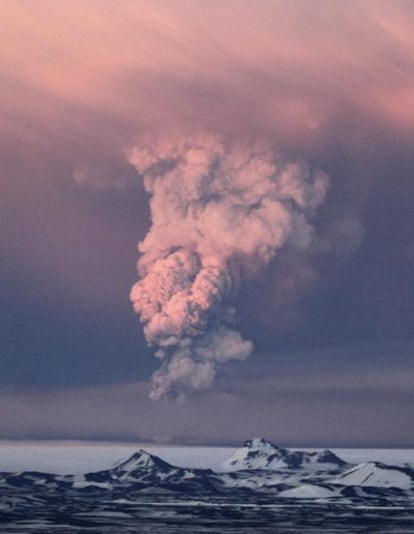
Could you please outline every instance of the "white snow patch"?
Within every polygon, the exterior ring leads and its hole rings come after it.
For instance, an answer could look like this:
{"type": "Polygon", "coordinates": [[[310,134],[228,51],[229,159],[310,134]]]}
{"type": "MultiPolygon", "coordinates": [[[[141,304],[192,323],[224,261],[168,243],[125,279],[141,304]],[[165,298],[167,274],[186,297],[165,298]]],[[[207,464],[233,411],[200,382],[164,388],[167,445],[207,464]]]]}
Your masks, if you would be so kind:
{"type": "Polygon", "coordinates": [[[377,487],[388,488],[393,487],[408,490],[411,488],[412,481],[410,476],[403,472],[393,468],[379,465],[373,462],[368,462],[359,465],[329,481],[330,483],[350,486],[377,487]]]}
{"type": "Polygon", "coordinates": [[[282,491],[277,495],[280,497],[290,498],[305,499],[316,499],[327,498],[335,496],[338,493],[328,488],[311,484],[303,484],[303,485],[287,490],[282,491]]]}

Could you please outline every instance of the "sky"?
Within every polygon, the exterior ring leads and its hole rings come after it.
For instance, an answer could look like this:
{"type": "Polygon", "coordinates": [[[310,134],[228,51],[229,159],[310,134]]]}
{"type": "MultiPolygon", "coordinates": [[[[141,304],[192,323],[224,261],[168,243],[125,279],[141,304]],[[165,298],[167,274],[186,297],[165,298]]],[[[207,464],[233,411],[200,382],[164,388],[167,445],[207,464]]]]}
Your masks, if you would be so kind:
{"type": "MultiPolygon", "coordinates": [[[[414,209],[414,4],[406,0],[332,2],[328,0],[250,1],[153,0],[5,1],[1,2],[0,120],[0,438],[141,440],[159,443],[236,444],[257,435],[291,446],[413,446],[414,357],[414,209]],[[162,377],[170,376],[175,354],[164,337],[152,335],[139,304],[130,302],[130,288],[151,271],[155,260],[182,246],[195,227],[213,238],[190,246],[203,265],[230,273],[234,290],[209,313],[205,333],[218,332],[229,306],[235,310],[232,327],[253,350],[202,362],[209,378],[197,374],[168,383],[166,396],[152,401],[151,376],[161,368],[147,339],[155,339],[165,353],[162,377]],[[188,220],[179,228],[173,207],[188,200],[187,185],[205,177],[200,170],[206,153],[214,155],[216,185],[229,184],[224,194],[215,189],[195,200],[204,206],[213,200],[227,201],[236,184],[250,193],[252,184],[297,179],[295,192],[281,203],[287,210],[285,231],[263,251],[262,240],[251,247],[252,227],[223,227],[219,215],[188,220]],[[238,177],[235,154],[256,164],[242,185],[238,177]],[[315,176],[324,176],[323,191],[315,202],[315,176]],[[171,150],[183,164],[171,175],[171,150]],[[169,182],[172,187],[163,198],[155,186],[169,182]],[[194,159],[183,147],[192,145],[199,151],[194,159]],[[297,202],[298,193],[308,200],[305,206],[297,202]],[[239,257],[237,276],[231,265],[239,257]]],[[[272,237],[276,219],[265,219],[272,237]]]]}

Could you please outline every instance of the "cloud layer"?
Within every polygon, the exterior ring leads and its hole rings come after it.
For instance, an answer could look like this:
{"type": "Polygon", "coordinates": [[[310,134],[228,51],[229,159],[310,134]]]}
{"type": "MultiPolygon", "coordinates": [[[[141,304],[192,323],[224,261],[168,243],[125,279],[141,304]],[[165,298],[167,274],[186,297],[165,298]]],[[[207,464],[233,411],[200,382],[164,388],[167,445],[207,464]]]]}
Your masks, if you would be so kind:
{"type": "MultiPolygon", "coordinates": [[[[392,371],[386,365],[386,360],[369,356],[371,367],[368,371],[364,365],[364,358],[353,358],[354,349],[347,347],[333,355],[342,361],[339,373],[327,353],[324,365],[312,355],[303,354],[299,360],[291,354],[279,354],[277,360],[268,360],[259,371],[252,359],[237,366],[238,372],[229,376],[224,390],[203,392],[175,403],[166,400],[155,403],[148,399],[149,387],[146,382],[125,383],[58,390],[0,390],[2,409],[0,416],[0,437],[4,439],[13,438],[60,438],[128,440],[141,442],[207,444],[238,444],[252,436],[264,436],[281,445],[292,446],[321,446],[412,447],[412,414],[410,408],[413,402],[413,365],[404,366],[401,358],[394,359],[392,371]],[[289,361],[297,359],[294,367],[289,367],[289,361]],[[347,358],[353,361],[352,369],[346,363],[347,358]],[[303,368],[303,361],[307,358],[310,364],[303,368]]],[[[412,360],[413,346],[377,347],[376,353],[397,351],[412,360]]]]}
{"type": "Polygon", "coordinates": [[[1,76],[4,82],[2,105],[6,120],[2,127],[12,134],[29,136],[36,133],[36,122],[40,121],[54,130],[62,119],[72,128],[88,129],[88,123],[79,124],[79,118],[86,115],[112,122],[111,130],[99,132],[98,136],[109,140],[145,129],[161,129],[191,124],[232,134],[272,134],[272,140],[287,144],[308,143],[325,139],[333,124],[345,116],[371,118],[404,130],[414,126],[413,98],[413,8],[408,1],[349,1],[346,5],[326,0],[311,3],[301,0],[286,3],[266,1],[237,3],[233,5],[192,1],[144,1],[137,4],[126,1],[117,2],[75,1],[36,4],[4,2],[1,26],[3,40],[1,76]],[[21,132],[15,118],[26,118],[25,132],[21,132]]]}

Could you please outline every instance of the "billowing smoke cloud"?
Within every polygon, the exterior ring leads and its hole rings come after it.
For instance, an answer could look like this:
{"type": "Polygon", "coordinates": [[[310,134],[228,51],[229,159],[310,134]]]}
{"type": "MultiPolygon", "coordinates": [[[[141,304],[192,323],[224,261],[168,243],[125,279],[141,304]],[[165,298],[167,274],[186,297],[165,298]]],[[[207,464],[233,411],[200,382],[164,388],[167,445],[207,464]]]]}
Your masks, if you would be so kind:
{"type": "Polygon", "coordinates": [[[142,256],[138,263],[140,279],[131,289],[131,301],[144,326],[144,331],[148,344],[157,348],[155,355],[162,363],[153,376],[151,398],[156,399],[211,387],[218,365],[231,360],[244,360],[252,352],[253,344],[243,338],[236,328],[236,312],[231,304],[244,277],[258,274],[283,247],[291,247],[304,251],[310,247],[313,237],[312,216],[325,197],[328,185],[328,177],[320,172],[313,172],[303,163],[287,163],[267,146],[226,144],[217,137],[205,133],[192,136],[177,136],[143,144],[132,149],[128,158],[143,178],[146,190],[151,196],[152,225],[145,239],[138,245],[142,256]]]}

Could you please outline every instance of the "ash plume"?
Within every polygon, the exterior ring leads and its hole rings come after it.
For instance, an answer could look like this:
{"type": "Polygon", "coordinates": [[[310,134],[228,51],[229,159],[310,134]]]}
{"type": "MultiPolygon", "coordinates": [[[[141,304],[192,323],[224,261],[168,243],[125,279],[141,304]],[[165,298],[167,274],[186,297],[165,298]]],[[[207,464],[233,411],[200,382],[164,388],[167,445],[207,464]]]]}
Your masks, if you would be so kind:
{"type": "Polygon", "coordinates": [[[267,146],[226,144],[214,135],[199,134],[191,136],[174,136],[136,146],[129,152],[129,159],[143,179],[145,188],[150,195],[152,226],[138,248],[142,255],[138,262],[139,281],[132,287],[130,296],[134,310],[140,318],[148,345],[156,347],[155,355],[162,363],[152,378],[151,398],[156,399],[184,394],[189,391],[206,389],[213,383],[218,365],[231,360],[244,360],[253,350],[252,342],[244,339],[236,327],[236,312],[232,303],[245,276],[256,276],[284,246],[304,250],[310,247],[313,237],[312,216],[324,200],[328,186],[328,176],[318,171],[312,173],[304,163],[287,163],[267,146]]]}

